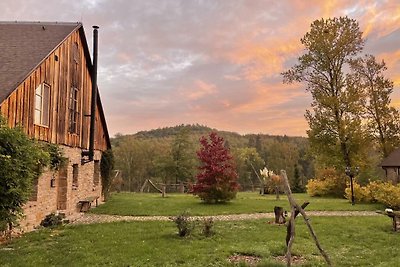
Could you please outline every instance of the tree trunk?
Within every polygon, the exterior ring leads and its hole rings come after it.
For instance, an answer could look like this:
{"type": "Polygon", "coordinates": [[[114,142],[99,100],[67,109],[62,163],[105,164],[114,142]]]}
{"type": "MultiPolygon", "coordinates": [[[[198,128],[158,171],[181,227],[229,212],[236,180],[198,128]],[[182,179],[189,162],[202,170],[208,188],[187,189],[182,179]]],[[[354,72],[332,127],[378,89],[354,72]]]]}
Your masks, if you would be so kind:
{"type": "Polygon", "coordinates": [[[279,200],[280,199],[279,188],[278,186],[275,186],[276,198],[276,200],[279,200]]]}

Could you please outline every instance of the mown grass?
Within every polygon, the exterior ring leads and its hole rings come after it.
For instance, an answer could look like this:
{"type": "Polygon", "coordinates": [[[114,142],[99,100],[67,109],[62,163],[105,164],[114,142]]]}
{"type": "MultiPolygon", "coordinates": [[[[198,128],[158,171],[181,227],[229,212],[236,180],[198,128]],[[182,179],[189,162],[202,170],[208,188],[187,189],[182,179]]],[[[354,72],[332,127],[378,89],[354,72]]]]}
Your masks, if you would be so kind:
{"type": "MultiPolygon", "coordinates": [[[[275,205],[289,210],[289,204],[286,195],[281,195],[280,200],[276,200],[274,195],[261,195],[256,192],[240,192],[234,200],[230,202],[216,205],[205,204],[201,202],[199,198],[189,194],[169,194],[163,199],[160,194],[134,193],[119,193],[113,194],[108,202],[90,211],[99,214],[132,215],[177,215],[186,210],[193,215],[217,215],[230,214],[253,213],[272,212],[275,205]]],[[[310,197],[306,194],[295,194],[295,198],[300,205],[305,201],[311,202],[307,209],[308,210],[342,211],[367,210],[376,210],[384,208],[381,204],[362,204],[358,203],[352,206],[348,200],[335,198],[324,198],[310,197]]]]}
{"type": "MultiPolygon", "coordinates": [[[[260,256],[262,261],[257,266],[286,266],[276,261],[274,257],[285,254],[285,241],[286,227],[267,224],[265,220],[248,221],[215,222],[216,235],[207,238],[200,235],[198,230],[191,236],[187,238],[178,237],[176,228],[173,222],[126,222],[68,226],[52,230],[45,230],[29,233],[7,245],[0,245],[0,266],[142,266],[233,266],[226,259],[235,252],[260,256]]],[[[330,256],[335,266],[398,266],[400,234],[392,232],[390,218],[382,217],[315,217],[310,219],[323,247],[330,256]]],[[[325,266],[324,262],[313,242],[301,217],[298,217],[296,227],[296,236],[293,250],[295,254],[304,257],[306,261],[302,266],[325,266]]]]}

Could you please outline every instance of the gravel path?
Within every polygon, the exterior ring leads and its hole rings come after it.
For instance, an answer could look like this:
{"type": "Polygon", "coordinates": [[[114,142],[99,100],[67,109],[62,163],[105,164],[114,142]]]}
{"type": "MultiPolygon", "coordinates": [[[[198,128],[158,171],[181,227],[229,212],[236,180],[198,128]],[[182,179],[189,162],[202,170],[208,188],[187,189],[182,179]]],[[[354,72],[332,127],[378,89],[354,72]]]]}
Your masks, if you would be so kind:
{"type": "MultiPolygon", "coordinates": [[[[72,222],[74,224],[82,224],[103,223],[121,221],[169,221],[171,216],[127,216],[109,215],[105,215],[86,213],[81,213],[79,217],[75,218],[72,222]]],[[[246,220],[274,218],[274,213],[257,213],[253,214],[235,214],[227,215],[205,216],[193,216],[192,219],[212,218],[216,221],[225,221],[246,220]]],[[[379,216],[379,214],[373,211],[308,211],[307,215],[311,217],[314,216],[374,216],[379,216]]]]}

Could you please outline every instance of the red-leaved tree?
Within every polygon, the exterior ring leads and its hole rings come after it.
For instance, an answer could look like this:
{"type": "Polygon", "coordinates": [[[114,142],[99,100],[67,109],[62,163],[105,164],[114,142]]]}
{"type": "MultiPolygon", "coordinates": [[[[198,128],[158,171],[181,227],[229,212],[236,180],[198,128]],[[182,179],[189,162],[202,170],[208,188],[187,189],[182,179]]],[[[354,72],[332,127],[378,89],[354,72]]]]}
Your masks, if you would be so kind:
{"type": "Polygon", "coordinates": [[[192,191],[194,195],[198,195],[202,200],[208,203],[216,202],[225,202],[234,199],[239,188],[239,184],[237,183],[238,177],[233,161],[228,149],[224,145],[224,139],[220,137],[214,132],[209,134],[209,139],[203,136],[200,140],[201,147],[197,154],[201,164],[199,171],[196,177],[198,182],[193,186],[192,191]]]}

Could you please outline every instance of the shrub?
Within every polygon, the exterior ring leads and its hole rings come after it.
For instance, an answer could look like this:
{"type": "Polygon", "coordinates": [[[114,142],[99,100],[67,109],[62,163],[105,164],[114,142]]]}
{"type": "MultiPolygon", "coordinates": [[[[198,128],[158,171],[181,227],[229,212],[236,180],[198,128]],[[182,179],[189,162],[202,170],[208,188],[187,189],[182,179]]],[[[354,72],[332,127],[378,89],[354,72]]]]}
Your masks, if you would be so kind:
{"type": "Polygon", "coordinates": [[[395,186],[390,183],[386,182],[382,183],[376,182],[371,182],[368,186],[374,199],[378,202],[383,204],[390,208],[397,210],[399,210],[400,208],[400,187],[399,185],[395,186]]]}
{"type": "Polygon", "coordinates": [[[22,207],[28,200],[31,194],[34,179],[38,178],[43,170],[44,166],[48,165],[50,158],[49,153],[43,150],[41,146],[36,141],[32,140],[19,128],[9,128],[0,116],[0,207],[0,223],[2,230],[11,232],[13,227],[17,222],[23,213],[22,207]]]}
{"type": "MultiPolygon", "coordinates": [[[[383,204],[388,207],[396,210],[400,210],[400,185],[395,186],[390,183],[386,182],[382,182],[374,181],[363,187],[358,184],[359,183],[354,183],[353,185],[355,200],[359,202],[378,202],[383,204]]],[[[346,198],[351,200],[351,189],[347,187],[346,192],[346,198]]]]}
{"type": "Polygon", "coordinates": [[[345,193],[346,183],[346,178],[345,174],[340,173],[331,167],[326,169],[322,170],[317,173],[317,179],[309,179],[307,186],[307,193],[311,196],[334,196],[343,197],[345,193]]]}
{"type": "Polygon", "coordinates": [[[63,214],[58,214],[52,213],[48,215],[41,221],[40,225],[44,227],[55,227],[63,224],[63,220],[65,219],[65,215],[63,214]]]}
{"type": "Polygon", "coordinates": [[[203,220],[203,225],[202,234],[207,237],[211,236],[215,234],[214,229],[213,231],[214,222],[213,218],[210,217],[203,220]]]}
{"type": "Polygon", "coordinates": [[[174,217],[169,218],[174,221],[178,229],[178,234],[180,237],[184,237],[189,236],[194,229],[195,227],[195,221],[191,220],[190,215],[187,211],[186,211],[181,214],[175,217],[174,217]]]}
{"type": "MultiPolygon", "coordinates": [[[[353,182],[353,187],[354,197],[356,202],[363,202],[365,203],[374,202],[375,200],[371,192],[370,187],[367,186],[363,187],[356,182],[353,182]]],[[[345,189],[345,197],[350,200],[351,200],[351,190],[350,186],[345,189]]]]}

